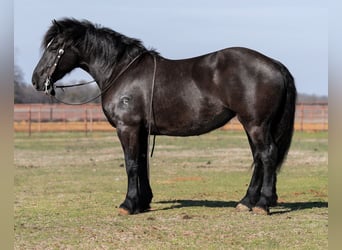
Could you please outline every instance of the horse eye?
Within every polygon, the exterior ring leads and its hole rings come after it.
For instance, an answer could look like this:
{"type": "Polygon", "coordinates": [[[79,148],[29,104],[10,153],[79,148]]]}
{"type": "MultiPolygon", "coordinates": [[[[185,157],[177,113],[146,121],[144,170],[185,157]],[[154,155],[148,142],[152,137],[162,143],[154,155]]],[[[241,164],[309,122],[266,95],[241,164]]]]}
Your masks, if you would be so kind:
{"type": "Polygon", "coordinates": [[[54,38],[52,39],[51,40],[48,44],[47,43],[46,50],[48,50],[53,51],[53,52],[58,50],[60,46],[59,46],[57,42],[54,42],[54,38]]]}
{"type": "Polygon", "coordinates": [[[58,51],[59,47],[57,44],[51,44],[50,46],[46,48],[46,50],[54,53],[57,51],[58,51]]]}

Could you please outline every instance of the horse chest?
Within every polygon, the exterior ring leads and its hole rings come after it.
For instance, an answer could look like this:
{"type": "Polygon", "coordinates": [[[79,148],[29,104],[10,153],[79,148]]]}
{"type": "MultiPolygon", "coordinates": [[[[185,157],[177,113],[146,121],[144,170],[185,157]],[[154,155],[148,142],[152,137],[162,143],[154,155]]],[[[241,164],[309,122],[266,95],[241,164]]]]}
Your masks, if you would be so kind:
{"type": "Polygon", "coordinates": [[[115,127],[122,125],[127,125],[127,126],[139,124],[142,119],[143,104],[139,98],[131,94],[120,94],[115,96],[109,100],[103,100],[103,110],[109,122],[115,127]]]}

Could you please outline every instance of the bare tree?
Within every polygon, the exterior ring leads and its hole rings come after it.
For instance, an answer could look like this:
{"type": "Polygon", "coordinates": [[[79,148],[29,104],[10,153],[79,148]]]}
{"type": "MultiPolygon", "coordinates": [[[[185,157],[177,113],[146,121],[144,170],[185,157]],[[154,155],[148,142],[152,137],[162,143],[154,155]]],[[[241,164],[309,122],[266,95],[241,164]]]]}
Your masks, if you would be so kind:
{"type": "Polygon", "coordinates": [[[23,74],[19,66],[15,65],[14,66],[14,103],[47,103],[52,101],[47,97],[36,91],[35,90],[32,85],[30,85],[24,82],[23,78],[23,74]]]}
{"type": "MultiPolygon", "coordinates": [[[[41,92],[36,91],[32,85],[24,82],[23,78],[23,74],[20,68],[16,64],[14,67],[14,103],[55,103],[59,101],[49,96],[45,95],[41,92]]],[[[99,91],[95,84],[72,88],[68,88],[64,90],[60,89],[56,90],[56,97],[61,100],[68,103],[81,103],[90,100],[99,95],[99,91]]],[[[98,98],[92,102],[98,103],[101,100],[98,98]]],[[[58,85],[64,85],[61,81],[58,85]]],[[[78,84],[75,81],[74,84],[78,84]]]]}

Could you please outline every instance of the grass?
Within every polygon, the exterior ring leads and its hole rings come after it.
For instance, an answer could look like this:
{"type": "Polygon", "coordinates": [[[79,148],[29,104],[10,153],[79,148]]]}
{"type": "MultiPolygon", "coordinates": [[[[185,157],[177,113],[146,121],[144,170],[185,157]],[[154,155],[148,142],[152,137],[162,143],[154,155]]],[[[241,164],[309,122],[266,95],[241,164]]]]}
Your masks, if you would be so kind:
{"type": "Polygon", "coordinates": [[[126,178],[121,147],[115,133],[92,133],[87,137],[82,133],[48,133],[34,134],[30,137],[21,133],[15,134],[15,202],[14,206],[15,222],[15,249],[214,249],[328,249],[328,146],[327,133],[295,133],[292,146],[287,160],[278,177],[279,206],[271,209],[271,216],[256,216],[250,213],[237,213],[234,208],[238,200],[244,195],[251,176],[251,155],[245,135],[239,132],[216,131],[199,137],[180,138],[170,137],[157,137],[155,153],[151,161],[151,180],[154,196],[151,212],[126,217],[117,215],[117,206],[124,200],[126,189],[126,178]]]}

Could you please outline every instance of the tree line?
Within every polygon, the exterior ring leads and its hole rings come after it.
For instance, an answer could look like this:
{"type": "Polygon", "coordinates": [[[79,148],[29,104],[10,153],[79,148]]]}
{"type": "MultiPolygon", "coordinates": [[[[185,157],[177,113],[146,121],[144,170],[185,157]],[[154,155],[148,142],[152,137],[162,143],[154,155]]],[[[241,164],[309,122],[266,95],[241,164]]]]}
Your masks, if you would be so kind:
{"type": "MultiPolygon", "coordinates": [[[[59,101],[52,97],[44,94],[43,92],[37,91],[35,89],[32,85],[24,82],[23,77],[22,71],[19,67],[15,65],[14,70],[14,104],[27,103],[58,103],[59,101]]],[[[71,103],[78,103],[87,101],[99,95],[99,90],[96,84],[94,82],[93,84],[71,88],[65,89],[56,89],[56,97],[64,102],[71,103]]],[[[96,103],[100,102],[99,97],[91,103],[96,103]]],[[[73,84],[81,83],[83,81],[70,83],[73,84]]],[[[59,85],[63,85],[63,82],[59,82],[59,85]]]]}
{"type": "MultiPolygon", "coordinates": [[[[14,103],[59,103],[56,99],[44,94],[44,93],[36,91],[32,85],[24,82],[23,80],[22,73],[19,67],[15,65],[14,70],[14,103]]],[[[58,89],[56,91],[56,96],[61,100],[68,103],[79,103],[84,102],[90,100],[96,96],[100,93],[97,86],[94,82],[93,84],[72,88],[64,89],[66,90],[58,89]]],[[[298,93],[297,103],[328,103],[328,96],[321,96],[306,94],[298,93]]],[[[92,103],[100,103],[100,98],[95,99],[92,103]]],[[[77,83],[81,83],[81,81],[77,83]]],[[[59,84],[63,84],[62,82],[59,84]]]]}

